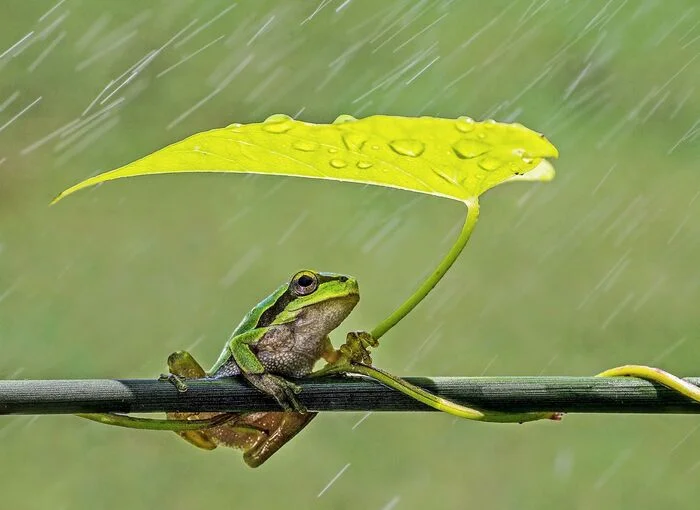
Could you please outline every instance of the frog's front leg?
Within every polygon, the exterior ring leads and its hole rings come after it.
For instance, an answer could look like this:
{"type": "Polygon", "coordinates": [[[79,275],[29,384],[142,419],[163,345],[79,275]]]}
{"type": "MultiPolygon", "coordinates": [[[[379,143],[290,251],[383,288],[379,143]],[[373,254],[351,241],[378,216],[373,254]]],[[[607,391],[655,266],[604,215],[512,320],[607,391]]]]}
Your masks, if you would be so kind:
{"type": "MultiPolygon", "coordinates": [[[[205,377],[206,372],[188,351],[177,351],[169,356],[167,361],[170,373],[173,377],[172,379],[168,378],[181,391],[178,383],[185,385],[183,379],[195,379],[205,377]]],[[[192,430],[188,431],[175,431],[178,435],[190,443],[200,448],[208,450],[216,449],[217,445],[212,439],[209,430],[192,430]]],[[[220,413],[173,412],[175,413],[166,413],[167,419],[182,420],[187,420],[209,418],[220,415],[220,413]]]]}
{"type": "Polygon", "coordinates": [[[264,327],[254,329],[235,336],[229,341],[228,348],[245,379],[258,390],[273,397],[284,410],[292,410],[302,413],[307,411],[296,398],[296,394],[302,391],[300,387],[283,377],[269,373],[250,347],[257,344],[269,328],[264,327]]]}
{"type": "Polygon", "coordinates": [[[167,381],[173,384],[179,392],[185,392],[188,388],[185,379],[194,379],[206,377],[206,372],[188,351],[176,351],[169,356],[167,362],[169,369],[169,374],[161,374],[158,380],[167,381]]]}

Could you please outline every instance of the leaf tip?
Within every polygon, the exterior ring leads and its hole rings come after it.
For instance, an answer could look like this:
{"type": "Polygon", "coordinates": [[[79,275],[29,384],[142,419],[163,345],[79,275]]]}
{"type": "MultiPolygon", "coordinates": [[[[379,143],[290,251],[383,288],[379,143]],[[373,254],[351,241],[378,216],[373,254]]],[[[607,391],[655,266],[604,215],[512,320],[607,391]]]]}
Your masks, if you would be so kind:
{"type": "Polygon", "coordinates": [[[79,183],[68,188],[61,192],[53,198],[49,205],[51,206],[55,204],[67,196],[82,188],[86,187],[85,180],[79,183]]]}
{"type": "Polygon", "coordinates": [[[549,145],[549,149],[548,154],[545,155],[545,157],[554,159],[558,159],[559,155],[559,152],[557,148],[550,140],[546,138],[544,134],[540,134],[541,138],[549,145]]]}
{"type": "Polygon", "coordinates": [[[53,205],[55,204],[67,196],[72,194],[80,190],[100,183],[107,180],[111,180],[115,178],[111,175],[116,171],[112,171],[94,176],[79,182],[61,192],[51,201],[49,205],[53,205]]]}
{"type": "Polygon", "coordinates": [[[553,180],[556,174],[556,172],[552,164],[546,159],[542,159],[533,169],[523,174],[518,174],[514,175],[505,181],[503,182],[523,181],[548,182],[553,180]]]}

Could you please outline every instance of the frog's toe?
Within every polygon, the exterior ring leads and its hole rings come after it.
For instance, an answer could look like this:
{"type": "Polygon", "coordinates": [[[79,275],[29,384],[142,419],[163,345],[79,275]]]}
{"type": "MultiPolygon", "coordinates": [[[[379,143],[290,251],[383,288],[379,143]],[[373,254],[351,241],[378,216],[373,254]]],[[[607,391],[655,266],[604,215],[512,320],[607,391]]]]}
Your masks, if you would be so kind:
{"type": "Polygon", "coordinates": [[[346,337],[346,341],[340,349],[341,354],[351,362],[367,364],[371,365],[372,361],[369,349],[378,346],[378,340],[373,337],[370,333],[362,331],[356,332],[349,332],[346,337]]]}
{"type": "Polygon", "coordinates": [[[341,354],[348,362],[353,363],[358,363],[371,364],[371,357],[368,351],[346,343],[347,344],[342,345],[339,350],[341,354]]]}
{"type": "Polygon", "coordinates": [[[297,400],[296,395],[301,391],[301,387],[281,377],[267,373],[262,374],[248,374],[247,378],[251,384],[261,391],[273,397],[285,411],[292,410],[302,413],[306,412],[305,407],[297,400]]]}
{"type": "Polygon", "coordinates": [[[297,391],[292,388],[285,388],[284,392],[286,401],[289,403],[289,407],[294,411],[301,413],[306,413],[307,411],[306,407],[301,404],[296,397],[297,391]]]}
{"type": "Polygon", "coordinates": [[[184,379],[177,375],[173,374],[161,374],[159,377],[159,381],[166,381],[171,383],[176,388],[178,392],[183,393],[188,390],[188,386],[184,379]]]}
{"type": "Polygon", "coordinates": [[[301,393],[302,389],[302,387],[288,380],[282,379],[284,386],[290,390],[294,395],[301,393]]]}
{"type": "Polygon", "coordinates": [[[359,340],[363,346],[363,347],[368,348],[374,348],[378,347],[379,343],[378,339],[374,338],[369,332],[361,331],[353,333],[359,338],[359,340]]]}
{"type": "MultiPolygon", "coordinates": [[[[301,387],[281,377],[271,376],[276,379],[276,383],[281,390],[284,402],[288,408],[297,412],[304,413],[306,412],[306,408],[300,403],[296,397],[301,391],[301,387]]],[[[281,399],[276,397],[279,403],[281,399]]]]}

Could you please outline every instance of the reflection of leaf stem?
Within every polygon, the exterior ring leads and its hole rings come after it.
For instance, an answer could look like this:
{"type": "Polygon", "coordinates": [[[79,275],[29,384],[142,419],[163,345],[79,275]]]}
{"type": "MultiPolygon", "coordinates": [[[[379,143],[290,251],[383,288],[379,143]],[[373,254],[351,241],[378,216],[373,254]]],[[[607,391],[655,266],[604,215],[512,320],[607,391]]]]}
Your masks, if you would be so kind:
{"type": "Polygon", "coordinates": [[[188,420],[155,419],[151,418],[140,418],[120,414],[108,413],[83,413],[76,416],[100,423],[109,425],[146,430],[163,430],[172,431],[197,430],[205,429],[221,425],[237,417],[235,413],[223,413],[208,419],[188,420]]]}
{"type": "Polygon", "coordinates": [[[371,331],[371,335],[376,339],[378,339],[394,326],[414,308],[420,303],[442,278],[455,261],[467,243],[478,220],[479,214],[479,206],[478,199],[475,197],[465,201],[468,209],[464,225],[460,234],[450,250],[434,271],[412,295],[390,315],[380,323],[371,331]]]}

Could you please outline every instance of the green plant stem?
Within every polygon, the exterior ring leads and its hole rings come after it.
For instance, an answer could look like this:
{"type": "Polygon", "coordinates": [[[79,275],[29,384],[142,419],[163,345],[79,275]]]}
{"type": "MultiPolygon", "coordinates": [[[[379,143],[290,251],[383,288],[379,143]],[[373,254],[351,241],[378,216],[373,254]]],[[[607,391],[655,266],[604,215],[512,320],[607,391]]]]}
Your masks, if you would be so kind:
{"type": "Polygon", "coordinates": [[[369,377],[418,401],[439,411],[461,418],[479,421],[505,423],[521,423],[545,419],[552,419],[557,420],[561,417],[559,412],[536,412],[514,413],[491,411],[483,411],[464,406],[439,396],[385,371],[365,364],[344,360],[333,365],[329,365],[311,375],[312,378],[328,375],[353,373],[369,377]]]}
{"type": "Polygon", "coordinates": [[[546,419],[556,420],[560,419],[561,414],[556,412],[539,412],[511,413],[491,411],[481,411],[461,405],[427,391],[404,380],[380,369],[362,364],[352,363],[350,368],[346,369],[346,373],[356,373],[370,377],[410,397],[435,409],[458,417],[477,421],[501,423],[522,423],[546,419]]]}
{"type": "Polygon", "coordinates": [[[649,380],[665,386],[688,398],[700,403],[700,388],[695,385],[659,368],[642,365],[625,365],[609,369],[596,375],[596,377],[617,377],[622,376],[639,378],[649,380]]]}
{"type": "Polygon", "coordinates": [[[478,220],[479,214],[479,204],[477,198],[472,198],[465,202],[468,208],[466,218],[461,233],[447,254],[433,272],[412,295],[391,314],[374,328],[371,332],[372,337],[378,339],[382,336],[394,326],[423,300],[442,278],[455,261],[466,245],[478,220]]]}

